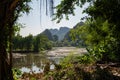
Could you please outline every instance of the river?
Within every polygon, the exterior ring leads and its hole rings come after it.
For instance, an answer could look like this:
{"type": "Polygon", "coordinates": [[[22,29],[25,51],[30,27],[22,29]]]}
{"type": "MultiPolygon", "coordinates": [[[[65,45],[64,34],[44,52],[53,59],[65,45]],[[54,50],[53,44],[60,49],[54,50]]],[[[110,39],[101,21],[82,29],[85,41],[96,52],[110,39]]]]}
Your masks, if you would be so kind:
{"type": "Polygon", "coordinates": [[[54,47],[56,48],[51,49],[53,50],[47,51],[44,53],[29,53],[23,54],[17,53],[13,53],[13,58],[14,56],[13,61],[13,68],[15,68],[20,69],[23,73],[26,72],[34,71],[36,73],[43,72],[43,71],[45,64],[49,62],[51,64],[50,69],[54,69],[54,64],[51,62],[54,62],[58,64],[59,64],[60,59],[62,59],[64,57],[68,56],[70,54],[77,55],[81,55],[87,52],[85,48],[81,48],[69,47],[54,47]]]}

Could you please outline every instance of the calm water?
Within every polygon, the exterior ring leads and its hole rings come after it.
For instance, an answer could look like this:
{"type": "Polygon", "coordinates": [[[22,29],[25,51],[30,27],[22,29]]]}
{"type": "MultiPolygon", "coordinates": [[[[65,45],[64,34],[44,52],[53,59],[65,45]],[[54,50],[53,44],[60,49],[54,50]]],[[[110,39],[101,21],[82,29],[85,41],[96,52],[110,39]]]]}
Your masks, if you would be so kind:
{"type": "Polygon", "coordinates": [[[61,59],[65,56],[66,56],[71,53],[79,55],[83,55],[80,53],[85,53],[87,52],[86,49],[82,48],[68,47],[59,47],[52,49],[53,50],[47,52],[47,55],[49,56],[44,55],[46,54],[35,53],[31,53],[23,54],[26,56],[18,57],[13,59],[13,67],[16,68],[20,69],[22,72],[28,72],[33,71],[37,73],[39,72],[43,72],[44,66],[47,65],[45,64],[49,62],[51,64],[50,68],[53,69],[54,69],[53,61],[54,62],[58,64],[60,60],[61,59]]]}
{"type": "Polygon", "coordinates": [[[18,58],[14,58],[13,61],[13,67],[16,68],[20,69],[22,72],[27,72],[34,71],[36,73],[43,72],[44,67],[48,61],[51,65],[50,68],[50,69],[54,69],[54,67],[53,62],[58,63],[59,63],[59,62],[62,57],[48,57],[47,55],[47,57],[43,54],[37,53],[39,54],[33,53],[26,53],[28,54],[24,54],[27,56],[23,56],[18,58]]]}

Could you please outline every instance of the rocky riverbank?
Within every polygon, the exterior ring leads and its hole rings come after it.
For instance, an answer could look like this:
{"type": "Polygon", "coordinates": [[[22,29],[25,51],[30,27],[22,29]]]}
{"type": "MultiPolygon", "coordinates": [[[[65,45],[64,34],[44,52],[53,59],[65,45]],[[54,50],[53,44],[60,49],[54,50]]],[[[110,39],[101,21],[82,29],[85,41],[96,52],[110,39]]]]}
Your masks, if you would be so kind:
{"type": "Polygon", "coordinates": [[[88,52],[87,51],[85,48],[81,48],[71,47],[56,47],[58,48],[53,48],[52,50],[47,52],[47,55],[50,56],[62,57],[67,56],[70,54],[77,55],[81,55],[88,52]]]}
{"type": "Polygon", "coordinates": [[[13,53],[13,58],[20,58],[26,56],[26,54],[17,53],[13,53]]]}

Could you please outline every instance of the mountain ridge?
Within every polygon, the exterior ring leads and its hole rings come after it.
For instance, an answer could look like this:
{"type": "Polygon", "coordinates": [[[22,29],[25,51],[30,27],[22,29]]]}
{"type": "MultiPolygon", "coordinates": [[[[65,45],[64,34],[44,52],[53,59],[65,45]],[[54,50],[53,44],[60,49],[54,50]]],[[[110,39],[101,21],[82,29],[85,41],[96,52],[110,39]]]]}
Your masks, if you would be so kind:
{"type": "Polygon", "coordinates": [[[43,34],[47,36],[51,41],[52,39],[55,34],[58,38],[58,41],[60,41],[64,39],[64,36],[67,35],[65,34],[69,32],[70,28],[66,27],[61,27],[58,29],[48,29],[44,30],[41,34],[43,34]],[[52,38],[50,38],[51,36],[52,38]]]}

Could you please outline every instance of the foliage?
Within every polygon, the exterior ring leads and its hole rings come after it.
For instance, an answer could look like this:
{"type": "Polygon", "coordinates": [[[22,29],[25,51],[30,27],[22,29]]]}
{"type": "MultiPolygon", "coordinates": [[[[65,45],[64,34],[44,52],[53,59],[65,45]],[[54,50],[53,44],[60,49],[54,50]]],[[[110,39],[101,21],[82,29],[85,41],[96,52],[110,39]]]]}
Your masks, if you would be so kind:
{"type": "Polygon", "coordinates": [[[25,48],[26,46],[27,51],[31,50],[33,46],[32,43],[33,45],[33,37],[30,33],[27,37],[25,37],[24,45],[26,45],[25,48]],[[27,44],[25,44],[25,43],[26,43],[27,44]]]}
{"type": "Polygon", "coordinates": [[[103,27],[107,26],[105,27],[109,29],[106,31],[110,32],[108,33],[109,37],[108,41],[105,41],[106,43],[104,47],[103,47],[107,52],[107,54],[103,54],[104,56],[103,55],[104,59],[106,55],[110,55],[109,56],[108,60],[111,56],[112,59],[109,60],[112,61],[110,60],[117,61],[119,62],[120,60],[120,58],[116,57],[120,55],[118,50],[120,49],[119,42],[118,40],[120,39],[119,30],[119,24],[120,26],[119,21],[119,19],[120,15],[119,15],[120,13],[118,11],[120,8],[120,7],[117,6],[120,6],[119,1],[120,0],[110,0],[110,2],[109,2],[106,0],[100,0],[102,1],[97,0],[97,1],[92,4],[94,5],[92,5],[85,10],[85,12],[91,16],[91,19],[93,19],[97,21],[98,18],[102,18],[102,21],[108,21],[108,26],[106,25],[103,27]]]}
{"type": "Polygon", "coordinates": [[[22,73],[19,69],[14,68],[12,71],[13,71],[13,76],[14,80],[17,80],[21,77],[22,73]]]}
{"type": "Polygon", "coordinates": [[[21,13],[29,13],[30,8],[31,9],[29,5],[29,2],[31,2],[31,0],[3,0],[5,1],[1,1],[0,4],[1,8],[0,6],[0,38],[1,36],[0,41],[1,48],[0,51],[0,80],[13,80],[12,73],[12,42],[11,44],[12,40],[12,36],[14,35],[15,31],[15,25],[14,25],[16,22],[21,13]]]}
{"type": "MultiPolygon", "coordinates": [[[[94,16],[92,17],[96,18],[100,16],[103,16],[103,19],[108,20],[109,25],[108,28],[110,30],[110,34],[109,32],[110,35],[111,33],[110,38],[112,38],[112,40],[109,40],[107,45],[104,47],[108,47],[105,49],[107,49],[111,52],[107,52],[112,55],[109,55],[109,56],[114,59],[111,60],[117,59],[114,61],[119,61],[120,59],[120,58],[116,57],[119,56],[119,51],[118,50],[120,47],[118,44],[119,44],[119,41],[118,40],[120,39],[119,30],[118,32],[119,28],[118,30],[119,24],[119,19],[118,18],[120,17],[119,13],[120,14],[118,11],[120,8],[120,7],[117,7],[120,5],[118,1],[119,0],[112,1],[114,0],[111,0],[112,3],[106,1],[106,0],[105,1],[101,0],[103,1],[98,1],[94,3],[94,6],[91,6],[95,8],[95,10],[91,9],[86,10],[87,13],[88,11],[89,14],[94,13],[92,15],[94,16]],[[100,12],[100,14],[95,14],[96,12],[100,12]],[[98,4],[98,2],[102,4],[104,5],[102,5],[98,4]],[[101,10],[100,8],[101,7],[103,9],[101,10]],[[96,8],[98,7],[96,6],[100,6],[100,7],[96,8]],[[90,13],[89,13],[90,11],[92,13],[90,13]]],[[[107,54],[103,57],[105,58],[105,57],[107,54]]]]}
{"type": "Polygon", "coordinates": [[[45,35],[41,35],[41,34],[36,36],[32,36],[31,34],[25,37],[23,37],[18,34],[19,35],[14,36],[13,41],[13,50],[18,51],[33,51],[38,52],[42,50],[48,50],[52,48],[52,44],[51,43],[45,35]]]}
{"type": "Polygon", "coordinates": [[[63,68],[71,67],[73,65],[70,63],[74,63],[75,56],[71,53],[72,54],[70,54],[66,57],[61,60],[60,63],[60,64],[62,67],[63,68]]]}
{"type": "Polygon", "coordinates": [[[115,61],[119,62],[120,60],[120,58],[117,57],[120,56],[119,51],[120,47],[119,42],[120,38],[119,31],[120,22],[119,21],[120,13],[118,12],[120,8],[119,0],[110,0],[109,2],[106,0],[95,0],[97,1],[89,0],[74,0],[70,1],[66,0],[64,0],[55,8],[57,9],[56,18],[58,18],[58,23],[64,16],[65,15],[68,20],[68,14],[74,14],[75,5],[80,6],[84,5],[87,2],[89,2],[89,6],[82,12],[88,14],[88,17],[86,17],[86,21],[84,26],[79,26],[76,30],[72,30],[72,35],[73,39],[77,38],[79,41],[79,39],[83,39],[87,46],[89,51],[93,54],[97,56],[97,55],[100,56],[101,60],[104,61],[108,61],[106,62],[113,61],[113,62],[115,61]],[[101,56],[102,54],[102,58],[101,56]]]}
{"type": "Polygon", "coordinates": [[[110,0],[108,3],[108,0],[62,0],[60,4],[56,7],[57,9],[56,18],[58,18],[58,23],[64,16],[65,14],[66,18],[67,19],[68,19],[68,15],[71,14],[75,15],[74,14],[75,5],[77,4],[81,6],[86,2],[90,2],[90,4],[86,10],[84,10],[84,13],[86,13],[89,15],[86,19],[85,25],[84,25],[81,27],[79,27],[75,30],[73,30],[73,34],[72,35],[73,39],[75,39],[77,35],[80,39],[82,38],[85,42],[87,46],[87,49],[89,53],[82,56],[78,57],[76,62],[75,63],[71,57],[69,58],[64,59],[63,63],[59,65],[62,67],[62,68],[51,73],[47,76],[54,78],[52,79],[61,80],[67,80],[65,79],[74,80],[111,80],[115,80],[113,79],[119,80],[119,76],[118,78],[109,72],[109,68],[103,68],[102,70],[101,66],[93,66],[95,67],[92,72],[90,69],[88,72],[86,72],[85,67],[87,67],[83,64],[87,64],[90,67],[88,64],[93,63],[100,60],[103,62],[104,61],[111,62],[115,61],[119,62],[120,60],[120,58],[117,57],[120,56],[119,52],[120,48],[119,42],[120,38],[120,33],[119,35],[120,27],[119,29],[120,24],[119,20],[120,16],[119,10],[120,8],[120,4],[119,0],[110,0]],[[80,63],[81,63],[80,66],[76,67],[74,67],[79,64],[80,63]],[[83,69],[81,65],[83,65],[84,68],[83,69]],[[76,74],[77,71],[80,73],[76,74]],[[74,64],[72,63],[70,62],[74,62],[74,64]],[[73,70],[75,69],[78,71],[73,70]],[[70,77],[71,75],[72,77],[72,78],[70,77]],[[77,75],[76,77],[74,76],[77,75]],[[78,62],[78,64],[76,63],[78,62]]]}
{"type": "Polygon", "coordinates": [[[93,0],[62,0],[60,4],[55,7],[56,9],[57,14],[56,12],[55,15],[55,16],[53,20],[56,20],[57,19],[58,24],[63,17],[64,19],[64,15],[67,20],[69,20],[69,19],[68,15],[73,14],[71,15],[75,15],[74,11],[75,9],[76,4],[77,6],[82,7],[86,2],[90,2],[93,0]]]}
{"type": "Polygon", "coordinates": [[[34,42],[34,50],[38,51],[45,50],[43,49],[48,50],[52,48],[52,47],[51,43],[45,35],[40,35],[42,34],[38,35],[37,35],[34,42]]]}
{"type": "Polygon", "coordinates": [[[50,71],[47,75],[46,73],[45,80],[51,79],[60,80],[64,80],[68,79],[73,80],[82,80],[78,77],[80,77],[78,73],[77,74],[74,68],[75,67],[73,63],[75,58],[75,55],[74,57],[71,53],[70,55],[62,60],[61,60],[60,64],[55,64],[55,70],[51,72],[50,71]]]}
{"type": "Polygon", "coordinates": [[[103,79],[108,80],[119,80],[120,78],[120,77],[113,75],[113,73],[111,71],[109,66],[104,68],[103,66],[99,66],[99,65],[93,63],[93,60],[91,63],[90,57],[91,59],[95,58],[90,56],[84,55],[80,57],[74,56],[72,54],[62,60],[60,63],[61,64],[55,64],[55,70],[50,72],[49,73],[45,75],[44,80],[50,80],[48,79],[52,80],[50,79],[57,80],[105,80],[103,79]],[[86,59],[87,58],[89,59],[86,59]]]}
{"type": "Polygon", "coordinates": [[[66,35],[69,35],[65,38],[70,42],[71,46],[80,47],[86,47],[85,43],[83,39],[81,39],[80,35],[77,35],[77,33],[80,33],[75,31],[79,28],[77,27],[80,27],[84,25],[84,23],[82,22],[80,22],[76,24],[73,28],[73,30],[72,28],[68,34],[66,35]]]}
{"type": "Polygon", "coordinates": [[[102,58],[103,61],[114,61],[118,58],[117,57],[116,53],[113,53],[113,47],[114,49],[113,43],[116,41],[114,37],[110,37],[112,36],[111,29],[109,29],[109,25],[111,25],[107,22],[109,21],[105,21],[105,22],[100,18],[96,19],[98,20],[92,20],[92,21],[90,20],[85,23],[85,25],[78,27],[75,31],[74,29],[71,33],[72,38],[74,39],[77,37],[75,36],[82,38],[87,46],[88,47],[87,49],[90,54],[94,55],[94,57],[99,58],[95,60],[98,60],[102,58]]]}

